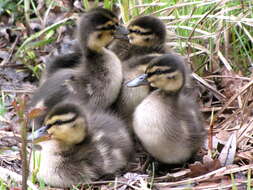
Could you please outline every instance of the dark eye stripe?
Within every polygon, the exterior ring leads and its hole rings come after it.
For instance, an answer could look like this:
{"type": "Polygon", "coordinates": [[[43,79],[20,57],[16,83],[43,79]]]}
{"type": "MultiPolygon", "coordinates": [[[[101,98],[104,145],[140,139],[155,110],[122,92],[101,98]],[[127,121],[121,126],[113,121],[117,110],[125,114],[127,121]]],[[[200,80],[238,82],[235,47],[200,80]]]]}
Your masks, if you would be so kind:
{"type": "Polygon", "coordinates": [[[96,30],[100,31],[109,30],[114,30],[116,28],[115,25],[108,25],[110,26],[105,26],[98,29],[96,30]]]}
{"type": "Polygon", "coordinates": [[[148,77],[150,77],[154,75],[159,75],[163,74],[170,73],[174,70],[172,69],[168,69],[166,70],[157,70],[153,72],[147,73],[148,75],[148,77]]]}
{"type": "Polygon", "coordinates": [[[130,29],[129,31],[130,33],[134,33],[144,35],[150,35],[154,33],[152,32],[142,32],[138,30],[134,30],[130,29]]]}
{"type": "Polygon", "coordinates": [[[67,123],[73,122],[77,117],[77,115],[74,116],[74,117],[68,120],[62,121],[64,120],[57,120],[53,123],[52,124],[48,124],[47,127],[49,128],[55,125],[61,125],[67,123]]]}

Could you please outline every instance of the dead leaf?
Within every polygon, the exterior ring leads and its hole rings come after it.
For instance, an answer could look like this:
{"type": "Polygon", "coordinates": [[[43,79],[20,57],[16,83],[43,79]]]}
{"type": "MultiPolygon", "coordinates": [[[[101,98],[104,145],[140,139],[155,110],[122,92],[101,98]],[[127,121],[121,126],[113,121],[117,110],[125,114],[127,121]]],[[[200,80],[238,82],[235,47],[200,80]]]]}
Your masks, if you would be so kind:
{"type": "Polygon", "coordinates": [[[43,108],[35,108],[30,111],[28,115],[29,120],[30,119],[34,119],[42,115],[44,112],[46,108],[45,107],[43,108]]]}
{"type": "Polygon", "coordinates": [[[21,190],[21,188],[15,187],[11,188],[9,189],[11,190],[21,190]]]}
{"type": "Polygon", "coordinates": [[[219,142],[220,143],[225,145],[231,135],[231,132],[225,131],[218,131],[220,132],[215,135],[219,142]]]}
{"type": "Polygon", "coordinates": [[[191,173],[189,175],[190,177],[194,177],[202,175],[215,170],[221,167],[220,161],[217,159],[214,160],[210,162],[207,162],[203,164],[199,163],[197,163],[189,165],[190,170],[191,168],[191,173]]]}
{"type": "Polygon", "coordinates": [[[237,78],[237,77],[241,77],[241,76],[224,68],[224,69],[221,70],[221,75],[225,76],[227,77],[221,78],[221,86],[224,87],[224,95],[229,98],[231,98],[234,94],[238,93],[238,90],[244,85],[243,81],[237,78]]]}
{"type": "Polygon", "coordinates": [[[226,166],[232,164],[234,161],[236,150],[237,144],[236,146],[237,141],[236,137],[236,133],[234,132],[229,138],[227,142],[221,152],[218,159],[220,160],[221,166],[226,166]]]}

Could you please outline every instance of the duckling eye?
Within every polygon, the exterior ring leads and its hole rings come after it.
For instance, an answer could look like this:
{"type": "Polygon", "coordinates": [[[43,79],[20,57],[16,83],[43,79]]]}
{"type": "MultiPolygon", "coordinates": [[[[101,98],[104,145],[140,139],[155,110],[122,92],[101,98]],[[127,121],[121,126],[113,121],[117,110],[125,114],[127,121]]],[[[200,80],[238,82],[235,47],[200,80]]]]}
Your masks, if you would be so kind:
{"type": "Polygon", "coordinates": [[[175,80],[176,78],[175,74],[174,76],[167,76],[167,79],[175,80]]]}
{"type": "Polygon", "coordinates": [[[115,30],[116,28],[116,26],[114,25],[109,25],[102,27],[97,30],[101,30],[99,31],[103,30],[115,30]]]}
{"type": "Polygon", "coordinates": [[[54,125],[60,125],[64,123],[64,122],[60,120],[56,120],[53,124],[54,125]]]}
{"type": "Polygon", "coordinates": [[[163,71],[161,70],[156,70],[155,73],[158,74],[163,74],[163,71]]]}
{"type": "Polygon", "coordinates": [[[146,42],[150,41],[150,38],[146,38],[145,41],[148,41],[146,42]]]}
{"type": "Polygon", "coordinates": [[[140,34],[141,32],[142,31],[130,29],[129,32],[131,33],[135,33],[140,34]]]}
{"type": "Polygon", "coordinates": [[[129,29],[130,34],[131,33],[134,33],[144,35],[150,35],[154,33],[152,32],[143,32],[139,30],[137,30],[129,29]]]}
{"type": "Polygon", "coordinates": [[[101,33],[97,35],[98,40],[99,39],[104,35],[101,33]]]}

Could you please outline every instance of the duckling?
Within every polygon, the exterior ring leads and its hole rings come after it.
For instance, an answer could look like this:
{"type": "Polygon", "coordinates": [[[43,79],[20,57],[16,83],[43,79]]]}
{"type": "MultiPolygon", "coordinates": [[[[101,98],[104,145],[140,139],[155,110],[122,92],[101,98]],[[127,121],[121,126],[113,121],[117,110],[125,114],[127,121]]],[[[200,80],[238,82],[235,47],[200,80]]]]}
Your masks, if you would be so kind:
{"type": "MultiPolygon", "coordinates": [[[[113,52],[104,48],[113,38],[115,32],[125,31],[118,24],[118,20],[116,16],[108,10],[100,8],[96,8],[85,14],[81,19],[79,26],[78,33],[80,46],[82,57],[81,55],[79,66],[69,69],[59,69],[43,83],[40,87],[34,94],[29,107],[46,107],[48,112],[55,105],[70,96],[74,96],[83,104],[95,107],[101,109],[107,109],[117,98],[121,87],[123,75],[122,74],[121,62],[113,52]]],[[[45,115],[45,114],[35,120],[35,128],[40,127],[44,119],[45,115]]]]}
{"type": "MultiPolygon", "coordinates": [[[[115,40],[112,43],[109,48],[117,54],[122,61],[123,71],[123,81],[127,81],[139,75],[145,71],[147,64],[151,59],[160,54],[163,54],[171,50],[165,45],[166,39],[166,28],[163,22],[159,19],[155,17],[151,16],[142,16],[130,22],[127,28],[129,32],[128,36],[129,42],[123,39],[115,40]]],[[[144,86],[137,89],[131,89],[123,85],[118,98],[114,106],[114,107],[121,117],[130,122],[132,113],[137,105],[147,96],[151,89],[147,86],[144,86]]]]}
{"type": "MultiPolygon", "coordinates": [[[[122,87],[120,91],[120,93],[114,105],[113,109],[115,109],[117,113],[121,116],[121,118],[128,122],[130,130],[131,130],[131,121],[133,112],[136,107],[152,90],[153,89],[148,86],[142,86],[138,88],[129,88],[125,85],[122,85],[122,87]]],[[[131,79],[136,77],[145,71],[147,64],[148,63],[153,59],[158,56],[163,54],[146,54],[148,55],[138,56],[133,58],[129,60],[129,63],[132,62],[129,66],[125,68],[123,72],[124,74],[123,83],[125,83],[131,79]]]]}
{"type": "MultiPolygon", "coordinates": [[[[165,25],[161,20],[156,17],[152,16],[141,16],[131,21],[127,28],[129,32],[128,35],[128,41],[124,38],[119,39],[115,40],[110,44],[109,49],[115,52],[118,57],[123,61],[127,60],[135,56],[145,55],[151,53],[164,53],[172,51],[165,45],[166,39],[166,29],[165,25]]],[[[123,65],[128,64],[124,62],[123,65]]]]}
{"type": "Polygon", "coordinates": [[[151,61],[144,74],[127,83],[127,87],[135,87],[141,85],[148,85],[156,89],[147,96],[135,109],[133,117],[133,130],[144,147],[152,156],[162,162],[169,164],[179,164],[188,160],[201,146],[205,137],[206,132],[203,125],[200,111],[194,98],[183,93],[182,92],[185,84],[186,76],[186,70],[183,61],[180,56],[170,54],[166,54],[151,60],[151,61]]]}
{"type": "MultiPolygon", "coordinates": [[[[29,136],[28,139],[33,141],[41,146],[40,168],[37,174],[38,179],[43,180],[46,184],[57,187],[68,187],[81,183],[88,183],[104,175],[117,173],[126,166],[131,156],[133,149],[133,145],[124,123],[119,119],[113,115],[108,113],[95,111],[89,111],[73,101],[70,103],[64,102],[57,105],[49,112],[45,119],[44,126],[39,129],[29,136]]],[[[34,165],[32,162],[30,168],[34,165]]]]}
{"type": "MultiPolygon", "coordinates": [[[[49,77],[60,69],[71,68],[73,68],[77,66],[82,62],[80,59],[82,55],[82,47],[86,46],[85,45],[80,43],[83,34],[84,33],[89,32],[87,33],[92,33],[88,30],[93,27],[91,26],[87,26],[87,23],[86,25],[80,26],[79,27],[79,33],[80,33],[78,41],[79,43],[75,43],[74,45],[74,49],[73,53],[70,53],[54,57],[50,62],[46,64],[46,69],[43,74],[42,77],[43,75],[41,82],[42,84],[45,80],[45,79],[49,77]]],[[[116,16],[110,11],[106,9],[100,8],[93,8],[95,9],[91,9],[88,13],[89,14],[92,12],[100,13],[102,15],[108,16],[114,19],[118,22],[116,16]]],[[[118,29],[114,32],[114,38],[117,37],[118,39],[123,38],[127,38],[126,36],[128,32],[127,30],[117,24],[114,27],[118,29]]],[[[103,36],[107,35],[109,34],[103,34],[105,35],[103,36]]],[[[83,17],[85,17],[85,13],[83,17]]]]}

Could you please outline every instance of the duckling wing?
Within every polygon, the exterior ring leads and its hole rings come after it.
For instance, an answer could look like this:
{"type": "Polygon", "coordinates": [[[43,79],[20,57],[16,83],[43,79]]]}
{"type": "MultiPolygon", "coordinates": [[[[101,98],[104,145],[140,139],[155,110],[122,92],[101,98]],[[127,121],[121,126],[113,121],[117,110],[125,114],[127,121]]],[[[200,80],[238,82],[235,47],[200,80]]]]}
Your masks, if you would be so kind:
{"type": "MultiPolygon", "coordinates": [[[[70,90],[67,83],[72,78],[73,74],[72,70],[62,70],[62,72],[58,72],[53,75],[53,76],[49,78],[43,83],[41,87],[37,89],[32,98],[31,101],[28,106],[30,108],[39,108],[44,107],[46,108],[46,112],[50,110],[54,106],[58,103],[62,101],[70,94],[70,90]]],[[[45,114],[35,119],[35,129],[40,128],[43,123],[45,116],[45,114]]]]}
{"type": "Polygon", "coordinates": [[[59,56],[56,57],[46,65],[46,72],[45,70],[47,77],[53,76],[51,75],[55,73],[60,69],[64,69],[73,68],[79,65],[80,63],[81,53],[77,51],[78,52],[75,52],[59,56]]]}

